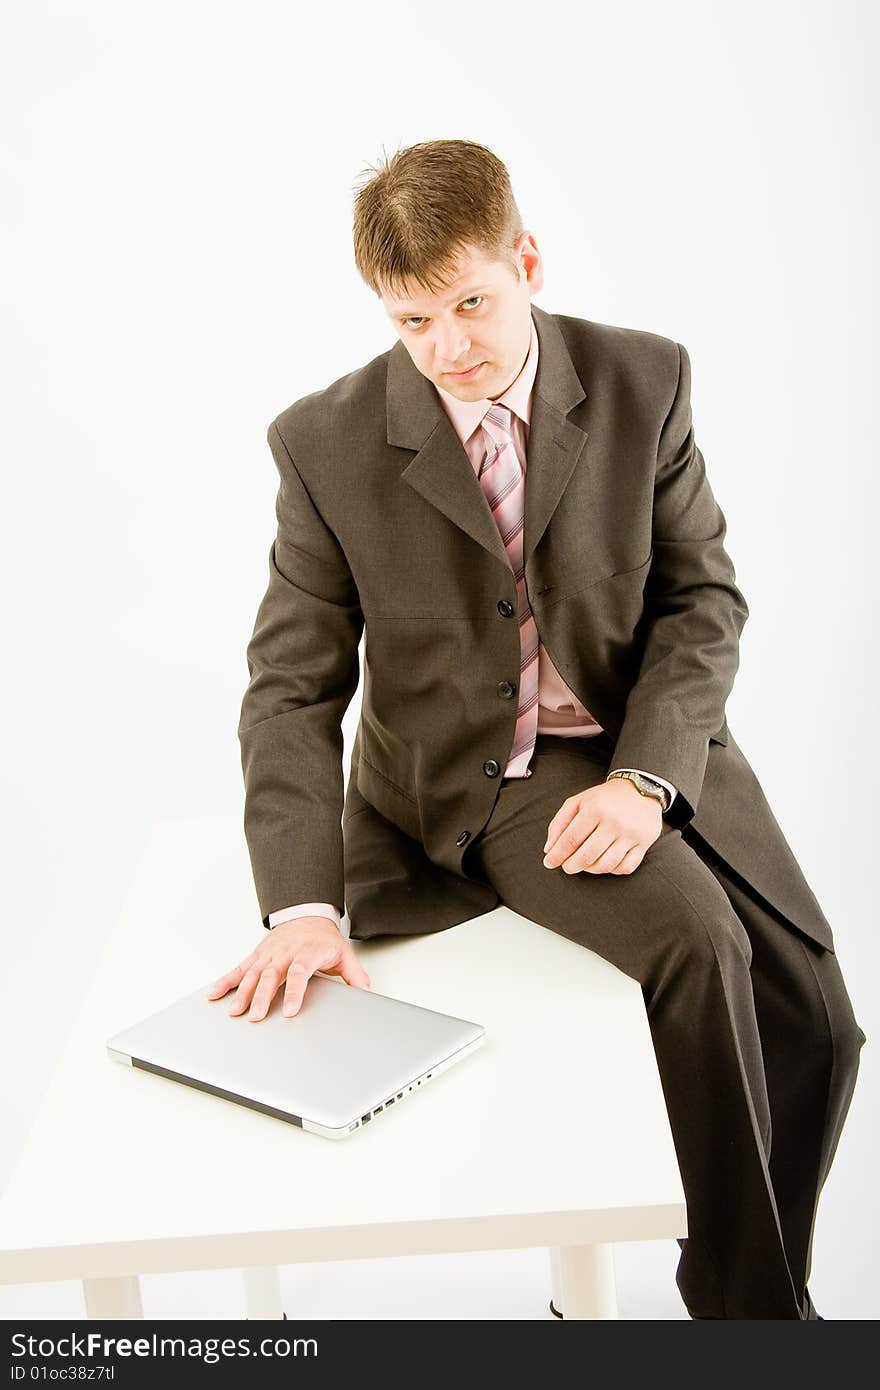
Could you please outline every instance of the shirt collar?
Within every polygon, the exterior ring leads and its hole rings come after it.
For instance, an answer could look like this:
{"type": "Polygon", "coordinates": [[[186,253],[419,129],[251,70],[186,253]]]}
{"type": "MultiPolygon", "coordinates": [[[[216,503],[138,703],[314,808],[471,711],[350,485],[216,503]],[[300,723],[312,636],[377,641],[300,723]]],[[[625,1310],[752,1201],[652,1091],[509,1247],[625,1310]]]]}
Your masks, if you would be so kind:
{"type": "Polygon", "coordinates": [[[488,410],[495,404],[506,405],[528,426],[530,420],[531,396],[538,365],[538,339],[533,315],[530,315],[531,330],[529,350],[519,374],[496,401],[487,398],[471,401],[463,401],[435,384],[435,388],[460,440],[464,444],[481,424],[488,410]]]}

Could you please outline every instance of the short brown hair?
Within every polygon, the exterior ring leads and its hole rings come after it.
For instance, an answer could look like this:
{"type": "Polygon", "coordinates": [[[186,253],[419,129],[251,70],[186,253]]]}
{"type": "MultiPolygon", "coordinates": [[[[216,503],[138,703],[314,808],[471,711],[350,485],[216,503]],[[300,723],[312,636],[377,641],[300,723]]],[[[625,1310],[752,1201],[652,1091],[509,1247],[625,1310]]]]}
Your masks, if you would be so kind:
{"type": "Polygon", "coordinates": [[[401,298],[412,283],[436,294],[454,273],[456,262],[467,246],[475,246],[491,259],[506,261],[516,276],[519,270],[512,250],[523,228],[506,167],[488,148],[473,141],[448,139],[424,142],[396,151],[388,160],[363,172],[374,176],[356,192],[353,235],[355,264],[363,280],[379,297],[385,290],[401,298]]]}

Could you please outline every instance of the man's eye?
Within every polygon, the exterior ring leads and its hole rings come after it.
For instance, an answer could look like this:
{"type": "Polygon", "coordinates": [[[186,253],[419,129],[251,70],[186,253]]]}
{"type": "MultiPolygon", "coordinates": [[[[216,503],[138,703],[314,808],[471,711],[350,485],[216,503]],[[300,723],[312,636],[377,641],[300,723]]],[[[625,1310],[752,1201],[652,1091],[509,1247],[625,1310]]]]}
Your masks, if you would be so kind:
{"type": "MultiPolygon", "coordinates": [[[[405,326],[409,326],[416,322],[422,322],[420,316],[412,316],[403,320],[405,326]]],[[[479,295],[475,295],[461,302],[465,305],[474,302],[478,300],[482,300],[483,296],[479,295]]]]}

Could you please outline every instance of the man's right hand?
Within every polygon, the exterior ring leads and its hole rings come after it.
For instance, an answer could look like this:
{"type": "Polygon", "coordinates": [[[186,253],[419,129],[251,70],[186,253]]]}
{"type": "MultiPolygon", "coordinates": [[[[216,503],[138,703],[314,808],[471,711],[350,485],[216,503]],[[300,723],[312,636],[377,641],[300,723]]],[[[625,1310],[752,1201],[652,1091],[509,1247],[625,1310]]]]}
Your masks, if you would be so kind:
{"type": "Polygon", "coordinates": [[[315,971],[341,975],[348,984],[367,989],[371,988],[369,977],[358,961],[353,948],[331,919],[324,916],[303,916],[277,925],[265,935],[257,947],[227,974],[216,981],[207,996],[211,1000],[221,998],[235,987],[236,994],[229,1011],[230,1016],[239,1015],[250,1006],[249,1021],[259,1021],[264,1018],[279,987],[285,983],[283,1014],[291,1017],[299,1011],[309,979],[315,971]]]}

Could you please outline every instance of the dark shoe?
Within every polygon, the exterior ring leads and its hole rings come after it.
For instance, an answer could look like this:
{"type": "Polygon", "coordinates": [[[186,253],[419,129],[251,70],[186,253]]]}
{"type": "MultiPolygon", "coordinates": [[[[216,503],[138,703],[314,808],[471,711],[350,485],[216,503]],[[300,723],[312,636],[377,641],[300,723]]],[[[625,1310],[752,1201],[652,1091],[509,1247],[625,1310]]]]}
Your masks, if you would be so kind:
{"type": "Polygon", "coordinates": [[[825,1320],[823,1316],[818,1314],[813,1303],[809,1290],[805,1286],[804,1297],[804,1304],[806,1312],[806,1320],[825,1320]]]}

